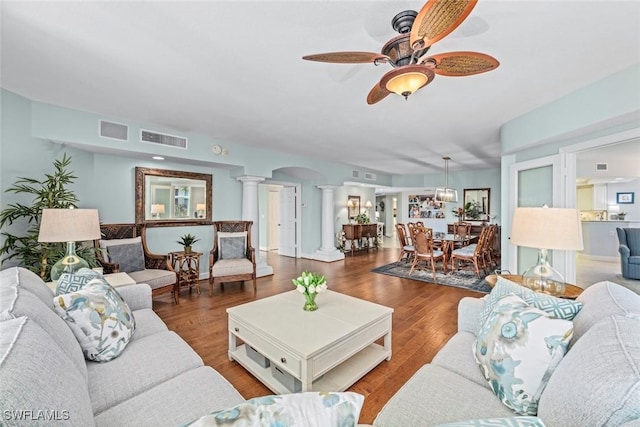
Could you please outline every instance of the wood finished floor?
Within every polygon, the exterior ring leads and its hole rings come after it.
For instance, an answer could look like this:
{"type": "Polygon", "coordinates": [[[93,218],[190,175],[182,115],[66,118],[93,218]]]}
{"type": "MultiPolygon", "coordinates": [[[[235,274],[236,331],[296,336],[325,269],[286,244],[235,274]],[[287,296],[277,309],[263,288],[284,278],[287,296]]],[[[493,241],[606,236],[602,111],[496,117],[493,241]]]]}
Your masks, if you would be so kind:
{"type": "MultiPolygon", "coordinates": [[[[345,260],[329,263],[284,257],[271,253],[267,254],[268,263],[273,267],[274,275],[258,279],[256,296],[249,281],[244,287],[237,283],[226,284],[223,292],[219,287],[214,290],[213,297],[209,297],[207,281],[201,281],[202,295],[181,291],[180,305],[174,305],[168,295],[154,299],[154,309],[167,325],[191,345],[207,364],[220,372],[246,399],[273,393],[237,363],[229,361],[227,355],[228,341],[226,308],[294,289],[290,281],[304,270],[312,270],[327,275],[329,289],[393,308],[392,359],[384,362],[348,389],[366,396],[359,423],[369,424],[395,392],[424,364],[430,362],[436,353],[457,329],[457,305],[460,299],[466,296],[478,297],[484,295],[472,291],[393,277],[370,272],[372,268],[396,261],[399,249],[381,249],[377,251],[346,256],[345,260]]],[[[321,295],[317,301],[321,311],[322,301],[321,295]]]]}

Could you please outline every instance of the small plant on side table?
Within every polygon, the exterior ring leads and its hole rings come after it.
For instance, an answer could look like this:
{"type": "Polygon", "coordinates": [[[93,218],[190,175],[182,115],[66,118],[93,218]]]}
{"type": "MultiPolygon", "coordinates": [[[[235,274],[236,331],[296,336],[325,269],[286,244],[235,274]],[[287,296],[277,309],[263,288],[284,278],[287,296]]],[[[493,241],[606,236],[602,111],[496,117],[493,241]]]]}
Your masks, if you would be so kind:
{"type": "Polygon", "coordinates": [[[200,240],[201,239],[197,239],[193,234],[188,233],[182,236],[181,236],[177,243],[181,244],[184,248],[184,252],[187,253],[191,253],[192,247],[193,244],[200,240]]]}

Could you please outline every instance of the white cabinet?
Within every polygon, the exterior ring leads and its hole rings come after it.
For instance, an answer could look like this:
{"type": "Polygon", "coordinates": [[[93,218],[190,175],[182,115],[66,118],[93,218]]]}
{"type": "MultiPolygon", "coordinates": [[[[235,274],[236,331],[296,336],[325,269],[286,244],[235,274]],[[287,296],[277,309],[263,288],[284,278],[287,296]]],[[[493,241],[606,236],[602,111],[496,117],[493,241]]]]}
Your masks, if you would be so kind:
{"type": "Polygon", "coordinates": [[[607,188],[606,184],[598,184],[590,186],[582,186],[577,188],[577,205],[579,210],[607,210],[607,188]]]}
{"type": "Polygon", "coordinates": [[[593,186],[593,210],[607,210],[607,188],[606,184],[599,184],[593,186]]]}

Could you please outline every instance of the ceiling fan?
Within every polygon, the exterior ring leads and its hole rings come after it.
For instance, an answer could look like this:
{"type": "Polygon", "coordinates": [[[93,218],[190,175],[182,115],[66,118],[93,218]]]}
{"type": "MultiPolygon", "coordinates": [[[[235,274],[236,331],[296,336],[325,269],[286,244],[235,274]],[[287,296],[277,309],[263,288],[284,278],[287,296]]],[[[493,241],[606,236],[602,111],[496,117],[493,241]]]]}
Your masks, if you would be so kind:
{"type": "Polygon", "coordinates": [[[388,62],[394,69],[385,74],[377,84],[372,88],[367,97],[367,104],[375,104],[391,93],[396,93],[406,98],[431,82],[437,74],[445,76],[468,76],[493,70],[499,66],[499,62],[489,55],[477,52],[463,51],[426,55],[433,44],[448,35],[464,21],[476,5],[477,0],[428,0],[419,12],[409,10],[398,13],[392,20],[392,28],[401,35],[393,37],[382,48],[381,53],[352,51],[323,53],[303,56],[305,60],[334,63],[373,63],[377,65],[388,62]]]}

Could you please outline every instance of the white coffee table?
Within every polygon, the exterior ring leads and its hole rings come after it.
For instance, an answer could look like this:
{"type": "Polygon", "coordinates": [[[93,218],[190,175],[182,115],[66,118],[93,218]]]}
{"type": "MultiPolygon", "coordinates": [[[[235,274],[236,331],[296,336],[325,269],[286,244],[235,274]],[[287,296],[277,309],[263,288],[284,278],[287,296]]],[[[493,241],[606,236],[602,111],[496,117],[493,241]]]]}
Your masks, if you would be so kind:
{"type": "Polygon", "coordinates": [[[385,359],[390,361],[391,353],[392,308],[387,307],[331,291],[322,292],[317,298],[318,310],[313,312],[303,311],[304,297],[294,290],[227,309],[229,332],[229,359],[235,360],[274,392],[283,394],[292,392],[273,376],[271,367],[264,368],[247,355],[245,346],[249,345],[270,360],[272,364],[301,381],[301,391],[344,391],[385,359]],[[383,345],[374,343],[383,336],[383,345]],[[238,346],[237,339],[241,340],[246,344],[238,346]]]}

